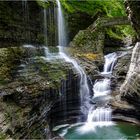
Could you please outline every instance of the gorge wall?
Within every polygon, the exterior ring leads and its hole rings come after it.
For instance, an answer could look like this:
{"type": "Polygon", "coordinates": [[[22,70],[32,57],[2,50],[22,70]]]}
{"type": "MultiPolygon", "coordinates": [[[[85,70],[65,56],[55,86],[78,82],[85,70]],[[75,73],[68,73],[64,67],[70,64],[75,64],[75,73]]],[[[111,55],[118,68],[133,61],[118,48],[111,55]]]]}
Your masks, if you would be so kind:
{"type": "Polygon", "coordinates": [[[33,1],[30,1],[26,3],[23,1],[12,1],[14,2],[6,1],[0,1],[0,12],[1,16],[0,19],[1,21],[0,26],[1,24],[0,33],[0,47],[18,46],[24,43],[42,43],[43,35],[43,25],[42,21],[43,17],[43,8],[38,6],[37,2],[33,1]]]}
{"type": "Polygon", "coordinates": [[[140,103],[140,64],[140,45],[139,41],[140,35],[140,17],[137,11],[139,11],[140,9],[140,4],[138,1],[134,1],[126,0],[125,2],[129,20],[130,20],[137,34],[137,38],[136,43],[133,49],[133,51],[127,51],[125,56],[123,57],[127,58],[127,61],[124,61],[122,57],[122,62],[126,65],[123,65],[123,67],[125,71],[125,73],[120,74],[119,78],[123,79],[121,83],[117,88],[118,88],[118,90],[117,92],[119,93],[112,102],[113,107],[117,109],[114,110],[114,114],[119,116],[118,118],[132,122],[139,123],[140,123],[140,109],[139,111],[140,103]],[[124,115],[122,116],[120,116],[120,114],[124,115]],[[130,58],[130,54],[132,54],[131,56],[130,58]],[[128,71],[125,70],[128,69],[128,71]]]}

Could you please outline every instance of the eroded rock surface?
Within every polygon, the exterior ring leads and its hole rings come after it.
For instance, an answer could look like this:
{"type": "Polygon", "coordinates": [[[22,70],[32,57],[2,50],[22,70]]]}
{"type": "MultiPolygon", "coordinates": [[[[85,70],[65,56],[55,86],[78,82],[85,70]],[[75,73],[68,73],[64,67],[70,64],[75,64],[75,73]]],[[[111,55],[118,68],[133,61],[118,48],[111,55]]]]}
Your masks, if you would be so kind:
{"type": "MultiPolygon", "coordinates": [[[[115,109],[113,114],[118,115],[119,113],[119,117],[116,117],[128,121],[139,123],[140,119],[140,113],[139,109],[140,105],[140,90],[139,92],[140,86],[140,64],[139,66],[140,58],[140,46],[139,41],[135,46],[133,50],[131,59],[130,60],[130,55],[126,55],[128,59],[124,59],[127,58],[124,56],[122,60],[121,67],[119,66],[119,70],[117,71],[115,71],[115,73],[118,78],[117,82],[117,87],[115,91],[114,90],[114,94],[115,98],[112,101],[111,103],[114,109],[115,109]],[[124,117],[120,117],[122,115],[126,117],[122,118],[124,117]],[[115,93],[116,94],[118,95],[115,96],[115,93]],[[126,74],[126,78],[125,76],[126,74]]],[[[119,63],[117,64],[119,65],[119,63]]]]}

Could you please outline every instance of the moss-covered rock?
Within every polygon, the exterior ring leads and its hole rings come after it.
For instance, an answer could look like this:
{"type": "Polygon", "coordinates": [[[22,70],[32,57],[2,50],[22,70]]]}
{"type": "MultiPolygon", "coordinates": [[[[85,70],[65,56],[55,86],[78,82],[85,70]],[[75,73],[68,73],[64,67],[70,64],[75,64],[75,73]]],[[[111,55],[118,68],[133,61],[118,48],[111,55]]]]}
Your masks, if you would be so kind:
{"type": "Polygon", "coordinates": [[[126,45],[133,45],[129,43],[124,41],[126,37],[134,38],[135,37],[135,33],[131,26],[129,25],[130,23],[127,18],[128,17],[116,17],[114,18],[100,18],[98,19],[86,29],[84,30],[79,31],[79,33],[74,37],[73,41],[70,42],[69,46],[70,46],[75,49],[75,52],[86,53],[103,54],[103,49],[105,53],[108,52],[107,49],[118,50],[126,45]]]}
{"type": "Polygon", "coordinates": [[[36,138],[41,139],[45,138],[50,139],[51,135],[47,118],[48,113],[52,106],[56,102],[60,99],[61,94],[62,82],[67,81],[68,75],[70,70],[73,71],[70,64],[67,64],[64,62],[56,59],[51,61],[48,60],[43,57],[43,48],[38,48],[32,47],[28,48],[24,47],[16,47],[14,48],[0,49],[1,55],[1,68],[0,72],[1,76],[0,91],[0,119],[1,117],[0,124],[0,128],[1,132],[0,137],[12,138],[16,139],[25,138],[31,138],[29,139],[36,138]]]}

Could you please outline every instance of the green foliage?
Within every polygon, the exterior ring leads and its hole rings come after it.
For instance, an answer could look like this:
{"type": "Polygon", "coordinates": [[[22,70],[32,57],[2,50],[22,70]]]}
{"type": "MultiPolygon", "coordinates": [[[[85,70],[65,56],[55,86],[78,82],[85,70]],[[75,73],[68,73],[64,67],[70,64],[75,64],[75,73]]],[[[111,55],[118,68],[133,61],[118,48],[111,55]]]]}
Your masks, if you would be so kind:
{"type": "Polygon", "coordinates": [[[123,26],[118,26],[118,28],[122,33],[123,35],[124,33],[124,37],[126,37],[130,35],[130,36],[134,37],[136,34],[131,25],[125,25],[123,26]]]}
{"type": "Polygon", "coordinates": [[[72,13],[78,11],[84,12],[88,14],[93,16],[97,13],[101,13],[109,17],[120,16],[124,16],[125,14],[124,6],[123,1],[124,0],[118,1],[120,0],[86,0],[82,1],[78,0],[70,1],[72,0],[61,0],[61,2],[63,6],[68,12],[72,13]]]}
{"type": "Polygon", "coordinates": [[[37,60],[37,66],[39,70],[40,75],[44,76],[49,81],[47,82],[51,85],[49,86],[59,87],[62,79],[66,79],[66,72],[68,68],[63,64],[62,65],[59,61],[57,62],[47,62],[42,59],[38,58],[36,58],[37,60]]]}
{"type": "Polygon", "coordinates": [[[48,8],[48,7],[50,4],[48,0],[44,1],[45,0],[37,0],[35,1],[39,4],[38,5],[44,8],[48,8]]]}
{"type": "Polygon", "coordinates": [[[132,25],[120,25],[122,26],[118,25],[116,26],[111,28],[107,28],[106,31],[109,36],[113,38],[119,39],[123,40],[122,39],[129,36],[134,37],[136,34],[131,26],[132,25]]]}
{"type": "Polygon", "coordinates": [[[103,4],[104,11],[105,10],[108,17],[123,16],[125,16],[126,15],[124,6],[123,1],[124,0],[112,0],[108,1],[103,1],[102,5],[103,4]]]}

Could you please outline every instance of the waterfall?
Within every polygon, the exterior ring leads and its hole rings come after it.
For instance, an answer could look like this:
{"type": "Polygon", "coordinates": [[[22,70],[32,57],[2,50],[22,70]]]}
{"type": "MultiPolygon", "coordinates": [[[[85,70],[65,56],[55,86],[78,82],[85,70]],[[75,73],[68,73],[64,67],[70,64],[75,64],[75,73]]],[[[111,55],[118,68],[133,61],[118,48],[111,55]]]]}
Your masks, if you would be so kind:
{"type": "Polygon", "coordinates": [[[86,74],[82,68],[77,62],[77,61],[71,58],[66,54],[64,50],[64,46],[66,46],[67,42],[66,34],[65,30],[66,31],[63,14],[62,12],[61,5],[59,1],[60,0],[56,0],[58,7],[58,19],[57,17],[58,21],[58,45],[60,57],[61,57],[67,62],[72,63],[77,72],[79,73],[80,77],[80,89],[81,105],[81,109],[84,114],[87,114],[87,110],[89,109],[89,101],[88,103],[89,97],[89,92],[90,92],[89,88],[86,74]]]}
{"type": "Polygon", "coordinates": [[[22,0],[22,5],[23,17],[23,21],[25,25],[24,26],[25,30],[24,28],[25,32],[26,41],[27,39],[28,41],[29,42],[31,38],[30,34],[31,35],[30,31],[29,31],[26,29],[29,25],[29,12],[28,1],[26,0],[22,0]]]}
{"type": "MultiPolygon", "coordinates": [[[[95,110],[92,106],[89,110],[87,121],[84,127],[84,131],[86,129],[91,129],[95,126],[92,126],[92,122],[95,122],[102,126],[103,125],[107,125],[111,123],[112,125],[111,120],[111,112],[112,112],[111,108],[107,107],[105,107],[107,103],[103,104],[101,107],[97,107],[95,110]]],[[[94,85],[93,86],[94,95],[93,100],[95,100],[98,96],[98,101],[103,100],[101,99],[105,96],[108,96],[111,92],[110,86],[111,80],[109,78],[106,78],[96,81],[94,85]]],[[[103,73],[105,77],[107,73],[112,73],[113,68],[115,64],[115,62],[117,59],[117,55],[116,53],[112,53],[105,56],[104,72],[103,70],[102,75],[103,73]]]]}
{"type": "Polygon", "coordinates": [[[89,95],[90,91],[89,88],[86,74],[80,65],[78,65],[77,61],[71,58],[63,52],[63,47],[59,46],[57,47],[59,47],[59,51],[60,55],[66,62],[71,63],[72,63],[74,67],[80,76],[80,91],[81,105],[81,109],[84,114],[86,114],[88,109],[89,109],[89,95]]]}
{"type": "Polygon", "coordinates": [[[113,68],[115,63],[117,59],[117,57],[116,53],[111,53],[105,56],[104,72],[103,70],[102,74],[112,73],[113,68]]]}
{"type": "Polygon", "coordinates": [[[66,46],[67,45],[66,30],[64,18],[62,11],[61,5],[59,0],[56,0],[58,8],[56,9],[58,9],[57,12],[57,17],[58,31],[58,46],[66,46]]]}
{"type": "Polygon", "coordinates": [[[44,38],[45,42],[44,40],[46,47],[47,45],[47,21],[46,17],[47,19],[46,15],[47,17],[47,12],[45,8],[43,11],[44,23],[44,38]]]}
{"type": "Polygon", "coordinates": [[[110,87],[110,79],[102,79],[104,80],[100,80],[96,81],[93,87],[94,94],[94,98],[99,96],[103,96],[109,94],[111,92],[110,87]]]}
{"type": "Polygon", "coordinates": [[[28,9],[28,5],[27,0],[22,0],[22,6],[23,14],[25,15],[23,15],[26,21],[28,21],[29,17],[28,9]]]}
{"type": "MultiPolygon", "coordinates": [[[[110,81],[111,83],[110,79],[106,78],[96,81],[93,87],[94,94],[94,98],[99,96],[103,96],[109,94],[110,94],[111,90],[110,89],[110,81]]],[[[111,74],[114,66],[117,59],[117,55],[116,53],[112,53],[105,56],[105,61],[104,68],[103,72],[101,72],[102,75],[111,74]]]]}
{"type": "Polygon", "coordinates": [[[98,108],[94,110],[91,109],[90,108],[88,117],[87,122],[93,123],[91,122],[109,122],[111,119],[111,109],[109,108],[98,108]]]}

